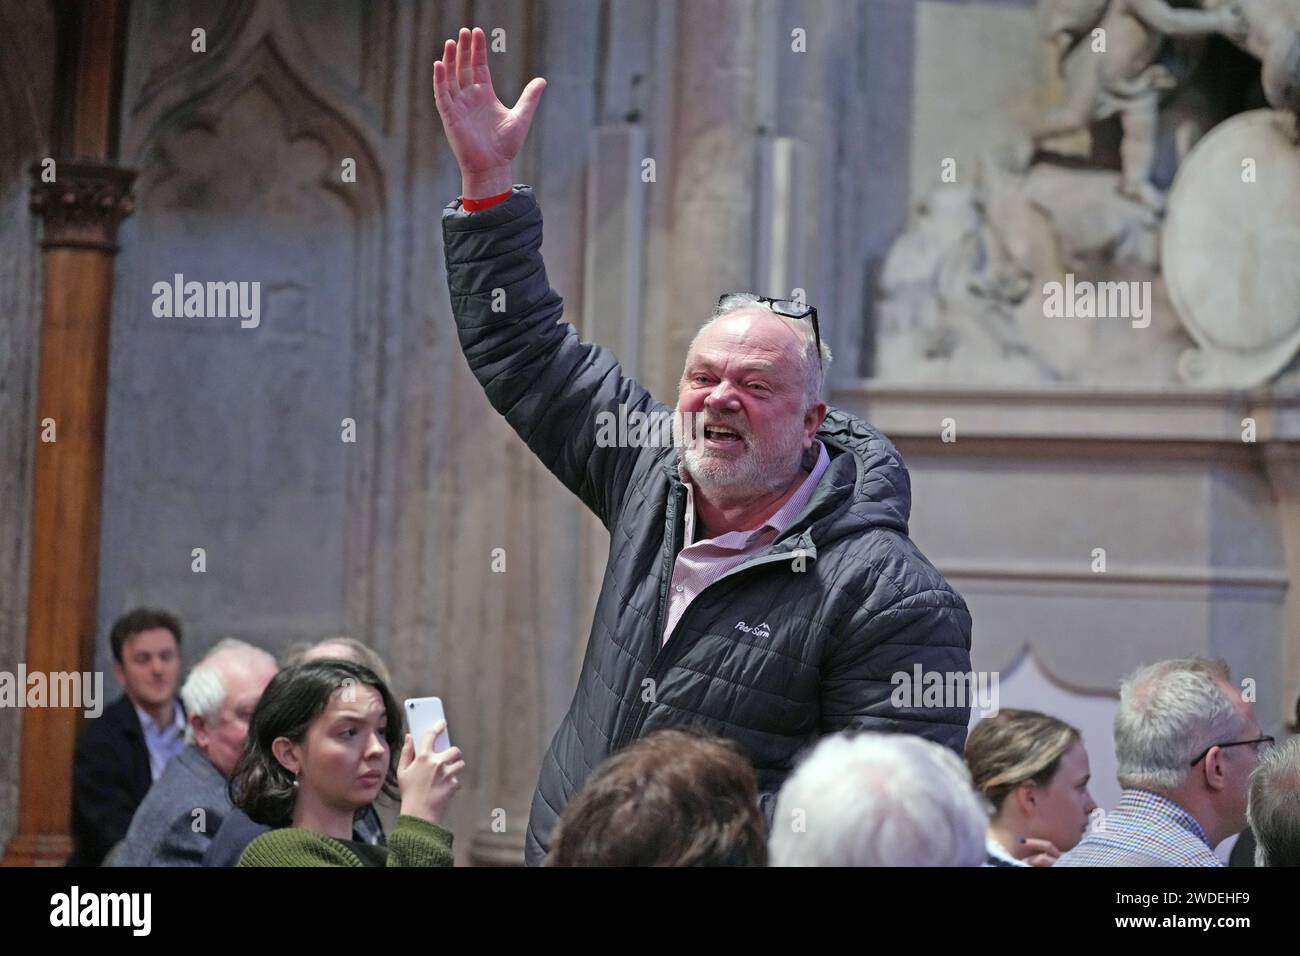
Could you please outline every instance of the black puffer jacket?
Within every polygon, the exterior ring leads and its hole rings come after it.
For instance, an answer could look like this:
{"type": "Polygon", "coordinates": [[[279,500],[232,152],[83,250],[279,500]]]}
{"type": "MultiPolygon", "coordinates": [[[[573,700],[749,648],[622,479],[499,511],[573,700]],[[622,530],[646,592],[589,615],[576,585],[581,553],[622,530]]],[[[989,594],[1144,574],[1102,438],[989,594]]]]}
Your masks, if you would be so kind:
{"type": "Polygon", "coordinates": [[[547,467],[597,515],[611,532],[610,554],[575,697],[544,758],[526,837],[526,862],[541,863],[560,813],[594,768],[611,752],[656,729],[686,725],[735,740],[745,747],[757,770],[769,824],[776,792],[801,752],[823,734],[852,728],[915,733],[961,751],[970,707],[925,707],[894,701],[893,674],[914,672],[969,673],[971,620],[965,603],[907,537],[910,491],[907,469],[891,443],[863,421],[832,408],[819,435],[832,460],[807,507],[769,550],[711,585],[693,601],[665,646],[661,634],[674,559],[682,547],[685,494],[672,447],[599,447],[597,412],[667,413],[669,409],[622,372],[609,350],[582,342],[562,316],[562,300],[549,286],[541,256],[542,218],[531,188],[519,185],[504,204],[469,214],[453,201],[443,212],[447,276],[462,349],[486,396],[547,467]]]}

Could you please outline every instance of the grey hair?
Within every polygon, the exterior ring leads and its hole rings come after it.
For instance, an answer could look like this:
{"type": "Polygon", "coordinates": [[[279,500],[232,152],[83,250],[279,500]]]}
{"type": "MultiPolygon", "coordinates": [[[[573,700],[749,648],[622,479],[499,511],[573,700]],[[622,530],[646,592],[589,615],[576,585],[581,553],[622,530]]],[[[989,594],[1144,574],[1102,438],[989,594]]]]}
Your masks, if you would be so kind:
{"type": "Polygon", "coordinates": [[[1251,775],[1247,818],[1256,840],[1255,862],[1257,866],[1300,866],[1300,736],[1295,736],[1284,743],[1262,752],[1258,766],[1251,775]]]}
{"type": "MultiPolygon", "coordinates": [[[[821,361],[819,365],[815,335],[810,322],[783,317],[797,332],[803,340],[802,358],[807,397],[810,404],[819,400],[824,386],[825,376],[829,371],[832,360],[831,350],[823,339],[821,343],[821,361]]],[[[692,350],[701,333],[719,319],[743,309],[758,308],[772,312],[767,303],[760,303],[758,296],[752,293],[734,293],[724,297],[714,310],[710,318],[700,327],[691,343],[692,350]]]]}
{"type": "Polygon", "coordinates": [[[986,859],[987,804],[973,789],[968,769],[954,753],[935,743],[910,734],[867,733],[826,736],[788,779],[778,795],[770,844],[772,866],[980,866],[986,859]]]}
{"type": "Polygon", "coordinates": [[[1170,791],[1182,785],[1189,777],[1191,760],[1205,748],[1228,739],[1243,729],[1243,718],[1231,697],[1222,685],[1232,682],[1226,662],[1201,658],[1186,658],[1161,661],[1138,669],[1121,684],[1119,708],[1113,721],[1118,780],[1122,787],[1170,791]]]}
{"type": "Polygon", "coordinates": [[[310,659],[320,659],[309,657],[316,649],[328,645],[337,645],[345,648],[350,652],[350,656],[344,654],[345,659],[369,668],[391,689],[393,683],[391,674],[379,654],[363,642],[346,635],[336,635],[314,642],[299,642],[292,645],[285,651],[282,660],[282,666],[286,668],[299,665],[310,659]]]}
{"type": "Polygon", "coordinates": [[[210,721],[215,719],[225,701],[227,690],[222,675],[226,668],[223,664],[223,659],[262,659],[274,668],[276,664],[273,656],[264,650],[241,640],[227,637],[221,640],[209,650],[190,672],[180,691],[180,695],[186,711],[185,740],[192,744],[196,741],[189,718],[197,714],[210,721]]]}

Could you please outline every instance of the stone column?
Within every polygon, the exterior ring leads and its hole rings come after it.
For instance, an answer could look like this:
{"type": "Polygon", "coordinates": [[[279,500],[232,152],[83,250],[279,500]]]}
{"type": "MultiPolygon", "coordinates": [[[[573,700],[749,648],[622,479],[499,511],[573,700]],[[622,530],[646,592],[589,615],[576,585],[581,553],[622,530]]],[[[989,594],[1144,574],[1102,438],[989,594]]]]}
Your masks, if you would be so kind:
{"type": "MultiPolygon", "coordinates": [[[[111,165],[116,67],[124,4],[105,0],[76,8],[60,26],[70,34],[70,63],[66,64],[60,152],[70,158],[56,161],[51,177],[46,164],[35,164],[32,208],[44,218],[43,306],[34,466],[30,568],[25,662],[29,673],[87,671],[92,666],[95,627],[111,292],[117,226],[131,210],[130,186],[135,174],[111,165]]],[[[60,865],[70,852],[72,758],[80,708],[32,707],[24,712],[18,830],[3,859],[6,865],[60,865]]]]}

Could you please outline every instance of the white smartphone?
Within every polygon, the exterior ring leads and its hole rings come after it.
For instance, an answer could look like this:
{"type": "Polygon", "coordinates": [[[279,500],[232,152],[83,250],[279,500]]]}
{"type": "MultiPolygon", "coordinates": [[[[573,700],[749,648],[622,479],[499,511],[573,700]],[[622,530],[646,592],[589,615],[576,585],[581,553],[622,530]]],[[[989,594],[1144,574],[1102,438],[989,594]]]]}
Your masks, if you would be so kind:
{"type": "MultiPolygon", "coordinates": [[[[423,745],[423,741],[435,724],[445,719],[443,703],[439,697],[409,698],[404,703],[408,728],[413,737],[417,752],[423,745]]],[[[444,729],[435,739],[433,749],[434,753],[444,751],[451,746],[448,729],[444,729]]]]}

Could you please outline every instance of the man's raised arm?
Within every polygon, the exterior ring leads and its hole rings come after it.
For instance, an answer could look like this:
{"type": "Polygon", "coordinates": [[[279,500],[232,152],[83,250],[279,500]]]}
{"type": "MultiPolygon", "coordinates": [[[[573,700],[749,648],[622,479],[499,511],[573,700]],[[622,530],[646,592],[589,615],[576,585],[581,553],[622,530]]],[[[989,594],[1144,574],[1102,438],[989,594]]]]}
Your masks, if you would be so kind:
{"type": "Polygon", "coordinates": [[[662,416],[671,413],[635,381],[624,376],[615,357],[606,349],[581,342],[571,324],[561,321],[564,304],[548,283],[540,251],[542,236],[540,211],[528,187],[513,188],[511,166],[524,141],[546,82],[539,77],[529,82],[514,109],[506,109],[492,90],[484,32],[461,29],[458,41],[447,41],[442,60],[434,64],[435,101],[462,174],[463,202],[451,204],[442,214],[448,284],[462,350],[491,403],[552,472],[608,525],[640,453],[616,439],[612,444],[602,422],[625,421],[632,412],[662,416]]]}

